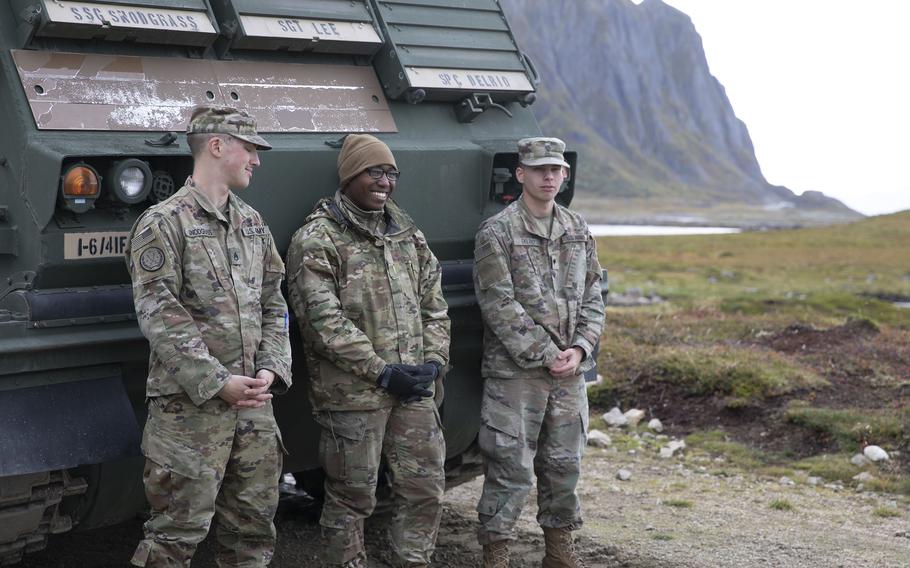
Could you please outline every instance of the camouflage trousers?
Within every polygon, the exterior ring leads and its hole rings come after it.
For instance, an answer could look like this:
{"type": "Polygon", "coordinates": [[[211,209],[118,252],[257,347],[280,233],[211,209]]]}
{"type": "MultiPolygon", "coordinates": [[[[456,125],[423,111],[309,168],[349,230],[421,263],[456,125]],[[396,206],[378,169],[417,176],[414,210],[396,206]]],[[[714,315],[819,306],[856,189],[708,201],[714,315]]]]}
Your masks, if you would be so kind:
{"type": "Polygon", "coordinates": [[[444,471],[445,445],[439,415],[432,398],[425,398],[409,404],[398,404],[393,407],[367,411],[322,411],[315,416],[322,428],[319,455],[321,464],[326,474],[324,504],[320,522],[328,542],[324,559],[330,564],[339,565],[357,557],[365,558],[363,539],[363,522],[373,511],[376,504],[376,490],[381,458],[385,458],[391,477],[393,514],[389,530],[389,536],[396,566],[428,565],[435,545],[442,509],[441,505],[445,483],[444,471]]]}
{"type": "Polygon", "coordinates": [[[144,525],[144,539],[139,544],[132,559],[132,565],[152,567],[178,567],[189,566],[197,546],[206,536],[213,518],[217,519],[216,536],[217,540],[216,561],[219,566],[244,567],[266,567],[272,559],[276,535],[273,519],[278,504],[278,484],[283,460],[280,436],[270,404],[258,409],[235,410],[219,398],[212,399],[197,408],[184,393],[151,398],[142,445],[146,460],[143,480],[152,515],[144,525]]]}
{"type": "Polygon", "coordinates": [[[582,524],[580,505],[575,490],[579,478],[581,457],[585,446],[588,417],[588,406],[583,375],[567,379],[504,379],[486,378],[481,411],[481,424],[478,440],[484,460],[484,487],[477,507],[480,523],[477,540],[482,544],[516,539],[514,527],[532,487],[534,474],[537,478],[538,500],[537,522],[544,527],[578,529],[582,524]]]}

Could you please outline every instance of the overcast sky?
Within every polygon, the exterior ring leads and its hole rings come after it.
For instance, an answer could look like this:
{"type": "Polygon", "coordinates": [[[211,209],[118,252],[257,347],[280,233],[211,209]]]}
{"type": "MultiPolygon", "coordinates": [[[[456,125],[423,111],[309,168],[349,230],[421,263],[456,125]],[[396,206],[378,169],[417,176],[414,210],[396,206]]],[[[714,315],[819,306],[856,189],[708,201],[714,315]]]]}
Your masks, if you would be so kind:
{"type": "Polygon", "coordinates": [[[798,194],[808,190],[818,190],[869,216],[910,208],[910,0],[668,0],[664,1],[689,15],[701,36],[710,70],[725,88],[737,116],[747,124],[763,173],[770,183],[786,186],[798,194]]]}

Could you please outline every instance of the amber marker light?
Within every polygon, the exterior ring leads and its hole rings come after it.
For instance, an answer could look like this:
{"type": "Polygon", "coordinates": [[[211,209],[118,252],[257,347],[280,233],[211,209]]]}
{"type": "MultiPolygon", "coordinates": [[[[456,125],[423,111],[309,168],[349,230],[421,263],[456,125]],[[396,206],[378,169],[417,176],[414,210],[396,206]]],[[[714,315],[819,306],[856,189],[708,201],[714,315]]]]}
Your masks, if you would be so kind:
{"type": "Polygon", "coordinates": [[[97,198],[100,186],[98,176],[91,168],[84,166],[74,166],[67,171],[64,178],[63,192],[65,197],[76,197],[97,198]]]}
{"type": "Polygon", "coordinates": [[[100,194],[100,179],[95,170],[89,166],[82,164],[77,164],[69,168],[63,176],[62,195],[65,206],[72,211],[79,213],[85,212],[93,207],[94,201],[100,194]]]}

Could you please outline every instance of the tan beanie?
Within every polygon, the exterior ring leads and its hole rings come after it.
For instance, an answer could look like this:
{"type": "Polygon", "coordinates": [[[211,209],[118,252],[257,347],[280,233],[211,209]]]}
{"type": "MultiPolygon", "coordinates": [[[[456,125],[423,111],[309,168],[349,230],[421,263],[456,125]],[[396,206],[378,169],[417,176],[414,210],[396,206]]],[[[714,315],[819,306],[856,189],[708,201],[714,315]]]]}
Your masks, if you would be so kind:
{"type": "Polygon", "coordinates": [[[387,164],[398,168],[391,151],[385,143],[369,134],[350,134],[345,137],[341,151],[338,157],[338,172],[340,180],[339,188],[343,188],[355,177],[368,168],[387,164]]]}

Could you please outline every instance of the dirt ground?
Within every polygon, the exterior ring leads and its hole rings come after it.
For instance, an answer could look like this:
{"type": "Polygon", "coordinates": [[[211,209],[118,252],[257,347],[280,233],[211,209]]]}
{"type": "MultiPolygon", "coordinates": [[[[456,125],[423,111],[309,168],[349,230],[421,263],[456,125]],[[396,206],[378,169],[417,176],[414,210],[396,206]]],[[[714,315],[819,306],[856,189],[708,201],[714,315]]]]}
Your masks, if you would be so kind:
{"type": "MultiPolygon", "coordinates": [[[[905,502],[888,495],[815,487],[800,483],[791,486],[749,475],[724,474],[715,461],[701,463],[681,456],[663,460],[645,449],[632,454],[611,449],[588,449],[580,488],[587,524],[577,533],[581,551],[590,566],[618,568],[837,568],[905,568],[910,565],[910,513],[905,502]],[[633,472],[630,481],[618,481],[615,476],[620,467],[633,472]],[[883,507],[899,515],[885,518],[873,513],[883,507]],[[771,508],[774,501],[788,503],[791,510],[771,508]]],[[[93,568],[125,566],[142,530],[139,520],[114,527],[53,538],[47,550],[28,556],[22,568],[93,568]]],[[[479,566],[480,549],[474,538],[475,505],[482,483],[480,478],[446,492],[446,506],[433,567],[479,566]]],[[[313,512],[284,507],[278,516],[279,540],[273,568],[302,568],[324,566],[318,559],[322,544],[313,512]]],[[[539,566],[543,548],[542,535],[534,520],[533,494],[519,525],[520,538],[513,548],[513,567],[539,566]]],[[[367,538],[372,567],[388,566],[389,556],[384,541],[384,519],[368,523],[367,538]]],[[[204,542],[192,565],[203,568],[215,566],[210,541],[204,542]]]]}

